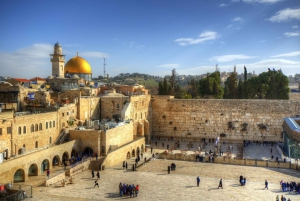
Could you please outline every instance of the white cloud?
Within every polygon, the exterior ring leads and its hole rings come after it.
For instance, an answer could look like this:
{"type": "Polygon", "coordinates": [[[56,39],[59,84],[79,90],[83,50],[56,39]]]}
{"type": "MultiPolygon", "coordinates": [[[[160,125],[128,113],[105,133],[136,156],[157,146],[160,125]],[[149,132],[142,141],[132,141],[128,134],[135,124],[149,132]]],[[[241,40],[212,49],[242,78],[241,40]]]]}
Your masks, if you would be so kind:
{"type": "Polygon", "coordinates": [[[278,22],[289,21],[293,19],[300,20],[300,8],[294,9],[286,8],[286,9],[278,11],[275,15],[268,19],[272,22],[278,22]]]}
{"type": "Polygon", "coordinates": [[[287,32],[283,34],[287,37],[291,37],[300,36],[300,33],[298,32],[287,32]]]}
{"type": "Polygon", "coordinates": [[[211,31],[204,31],[197,37],[199,38],[180,38],[175,40],[174,42],[175,42],[182,46],[192,45],[202,43],[206,41],[213,40],[214,40],[220,37],[220,36],[217,32],[211,31]]]}
{"type": "Polygon", "coordinates": [[[289,57],[300,56],[300,51],[294,51],[296,52],[291,52],[283,54],[275,55],[270,57],[289,57]]]}
{"type": "Polygon", "coordinates": [[[180,68],[180,64],[164,64],[160,65],[154,67],[161,68],[180,68]]]}
{"type": "Polygon", "coordinates": [[[51,65],[50,58],[49,54],[53,54],[54,46],[51,44],[33,44],[33,45],[26,47],[18,49],[13,52],[0,52],[0,63],[1,75],[4,76],[16,77],[31,78],[38,76],[45,77],[51,74],[51,65]]]}
{"type": "Polygon", "coordinates": [[[284,1],[282,0],[243,0],[243,2],[248,3],[271,3],[269,4],[273,3],[276,3],[280,1],[284,1]]]}
{"type": "Polygon", "coordinates": [[[228,6],[228,4],[220,4],[219,7],[224,7],[228,6]]]}
{"type": "Polygon", "coordinates": [[[298,29],[299,27],[296,25],[295,24],[292,28],[294,29],[298,29]]]}
{"type": "Polygon", "coordinates": [[[82,52],[78,55],[84,57],[99,58],[107,58],[111,55],[101,52],[92,52],[86,51],[88,52],[82,52]]]}
{"type": "Polygon", "coordinates": [[[233,26],[233,24],[230,24],[226,27],[229,28],[233,26]]]}
{"type": "Polygon", "coordinates": [[[240,22],[244,20],[240,17],[237,17],[232,20],[234,22],[240,22]]]}
{"type": "Polygon", "coordinates": [[[237,55],[225,55],[212,57],[210,60],[216,61],[219,62],[227,62],[235,60],[247,59],[251,59],[256,57],[254,56],[249,56],[241,54],[237,55]]]}

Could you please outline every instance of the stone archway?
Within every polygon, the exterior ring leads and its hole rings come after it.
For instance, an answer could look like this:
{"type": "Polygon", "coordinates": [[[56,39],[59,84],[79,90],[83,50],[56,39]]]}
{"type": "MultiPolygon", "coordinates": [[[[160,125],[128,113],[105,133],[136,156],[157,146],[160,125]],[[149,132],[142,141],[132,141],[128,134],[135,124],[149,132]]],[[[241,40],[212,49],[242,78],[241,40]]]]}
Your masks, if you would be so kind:
{"type": "Polygon", "coordinates": [[[31,164],[31,165],[28,170],[28,176],[38,176],[38,166],[35,164],[31,164]]]}
{"type": "Polygon", "coordinates": [[[144,153],[144,145],[142,143],[141,148],[141,153],[144,153]]]}
{"type": "Polygon", "coordinates": [[[67,151],[63,153],[62,158],[62,163],[64,163],[64,162],[69,160],[69,153],[67,151]]]}
{"type": "Polygon", "coordinates": [[[78,154],[77,150],[76,149],[72,149],[71,156],[72,157],[73,157],[77,158],[78,154]]]}
{"type": "Polygon", "coordinates": [[[41,173],[43,173],[47,170],[50,169],[49,161],[50,160],[46,159],[42,161],[44,162],[41,163],[41,173]]]}
{"type": "Polygon", "coordinates": [[[86,147],[83,152],[83,155],[89,156],[93,156],[93,149],[89,148],[91,147],[86,147]]]}
{"type": "Polygon", "coordinates": [[[19,169],[15,172],[14,177],[14,183],[19,182],[24,182],[25,181],[25,177],[24,170],[23,169],[19,169]]]}
{"type": "Polygon", "coordinates": [[[52,160],[52,166],[55,167],[55,166],[59,166],[60,160],[59,156],[57,155],[55,155],[52,160]]]}
{"type": "Polygon", "coordinates": [[[137,156],[139,156],[141,152],[140,153],[140,148],[138,146],[136,150],[138,150],[136,152],[137,156]]]}
{"type": "Polygon", "coordinates": [[[133,149],[132,152],[132,157],[135,157],[135,149],[133,149]]]}
{"type": "Polygon", "coordinates": [[[130,159],[131,158],[130,153],[128,150],[127,155],[126,157],[128,158],[126,159],[130,159]]]}

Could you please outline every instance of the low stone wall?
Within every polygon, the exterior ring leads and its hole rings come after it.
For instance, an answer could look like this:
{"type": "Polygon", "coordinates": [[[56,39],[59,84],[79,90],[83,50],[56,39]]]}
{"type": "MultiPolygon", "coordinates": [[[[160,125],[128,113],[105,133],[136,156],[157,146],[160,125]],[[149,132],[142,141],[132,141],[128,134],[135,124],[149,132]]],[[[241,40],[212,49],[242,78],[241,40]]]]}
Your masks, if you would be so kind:
{"type": "Polygon", "coordinates": [[[88,169],[90,163],[90,159],[87,159],[87,161],[81,163],[72,168],[71,168],[65,172],[65,175],[70,176],[72,176],[82,172],[87,169],[88,169]]]}
{"type": "Polygon", "coordinates": [[[142,154],[144,152],[141,147],[145,147],[145,138],[143,137],[141,137],[137,139],[120,147],[119,148],[108,153],[104,161],[103,161],[101,169],[104,170],[106,166],[107,167],[110,167],[117,164],[127,160],[127,154],[130,153],[130,157],[133,150],[133,149],[137,150],[137,147],[139,147],[142,154]]]}
{"type": "MultiPolygon", "coordinates": [[[[279,162],[268,161],[251,159],[230,158],[227,157],[215,157],[211,162],[211,163],[227,164],[236,165],[241,165],[252,166],[263,167],[280,168],[291,169],[300,170],[300,167],[296,164],[287,163],[279,162]]],[[[174,154],[159,154],[157,157],[161,159],[174,160],[197,161],[195,155],[174,154]]],[[[203,162],[210,162],[208,155],[203,157],[203,162]]]]}
{"type": "Polygon", "coordinates": [[[65,180],[65,173],[63,170],[63,172],[57,175],[46,180],[44,183],[45,186],[49,186],[58,182],[60,182],[64,180],[65,180]]]}

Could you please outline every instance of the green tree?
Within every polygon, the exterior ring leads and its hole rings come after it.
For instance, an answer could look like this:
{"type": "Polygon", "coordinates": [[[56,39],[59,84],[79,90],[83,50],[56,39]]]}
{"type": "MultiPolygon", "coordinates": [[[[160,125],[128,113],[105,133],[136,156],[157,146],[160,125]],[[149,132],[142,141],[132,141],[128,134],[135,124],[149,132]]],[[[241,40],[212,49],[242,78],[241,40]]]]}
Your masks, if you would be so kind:
{"type": "Polygon", "coordinates": [[[237,75],[236,71],[235,71],[230,74],[230,75],[227,79],[225,83],[225,88],[226,94],[225,92],[224,98],[229,99],[237,99],[238,97],[238,92],[237,79],[237,75]]]}

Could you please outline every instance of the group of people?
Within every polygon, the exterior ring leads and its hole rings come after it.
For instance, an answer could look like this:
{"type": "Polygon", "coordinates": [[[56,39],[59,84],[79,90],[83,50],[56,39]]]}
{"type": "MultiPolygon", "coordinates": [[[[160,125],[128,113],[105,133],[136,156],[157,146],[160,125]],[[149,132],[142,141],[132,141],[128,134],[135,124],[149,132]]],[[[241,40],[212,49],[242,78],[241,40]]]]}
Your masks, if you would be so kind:
{"type": "Polygon", "coordinates": [[[291,201],[290,198],[286,199],[286,196],[285,198],[282,194],[280,199],[279,200],[279,195],[276,196],[276,201],[291,201]]]}
{"type": "Polygon", "coordinates": [[[139,185],[136,185],[136,187],[133,183],[132,185],[123,183],[123,185],[120,181],[119,188],[119,194],[122,198],[124,196],[137,197],[139,190],[139,185]]]}
{"type": "Polygon", "coordinates": [[[296,193],[300,193],[300,183],[296,184],[295,180],[294,182],[284,182],[282,179],[280,182],[280,186],[283,192],[290,192],[295,191],[296,193]]]}
{"type": "Polygon", "coordinates": [[[170,171],[175,171],[176,169],[176,164],[175,163],[171,163],[170,167],[169,165],[168,168],[168,174],[170,174],[170,171]]]}

